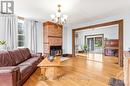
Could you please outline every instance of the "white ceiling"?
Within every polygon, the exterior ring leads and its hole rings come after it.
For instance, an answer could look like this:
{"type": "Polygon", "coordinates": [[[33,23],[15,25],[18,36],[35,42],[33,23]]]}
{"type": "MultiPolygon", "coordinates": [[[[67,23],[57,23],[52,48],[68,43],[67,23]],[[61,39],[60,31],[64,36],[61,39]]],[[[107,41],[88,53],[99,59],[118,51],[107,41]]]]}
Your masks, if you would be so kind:
{"type": "Polygon", "coordinates": [[[45,20],[50,20],[50,15],[56,12],[58,2],[59,3],[61,3],[62,7],[62,11],[63,13],[68,15],[68,24],[80,23],[81,22],[86,22],[100,18],[101,18],[114,15],[122,14],[122,13],[130,11],[130,0],[61,0],[60,2],[57,0],[14,0],[15,6],[15,14],[26,18],[37,19],[47,21],[45,20]]]}

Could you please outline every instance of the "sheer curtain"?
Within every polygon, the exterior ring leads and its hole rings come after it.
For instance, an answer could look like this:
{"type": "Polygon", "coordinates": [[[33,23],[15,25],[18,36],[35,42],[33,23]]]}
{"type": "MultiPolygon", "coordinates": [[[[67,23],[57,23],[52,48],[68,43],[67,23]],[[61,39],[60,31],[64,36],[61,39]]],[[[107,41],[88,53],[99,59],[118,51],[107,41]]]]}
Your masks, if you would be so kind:
{"type": "Polygon", "coordinates": [[[25,34],[26,40],[26,47],[27,47],[33,52],[37,52],[37,23],[39,22],[32,20],[25,20],[26,36],[25,34]]]}
{"type": "Polygon", "coordinates": [[[7,42],[6,45],[6,49],[8,50],[12,50],[17,48],[17,17],[16,16],[12,14],[13,15],[1,14],[0,13],[0,18],[1,20],[0,21],[4,21],[2,22],[2,26],[1,30],[5,32],[3,33],[5,33],[3,37],[5,38],[3,39],[7,42]]]}
{"type": "Polygon", "coordinates": [[[37,21],[31,21],[31,28],[30,33],[31,31],[30,36],[31,34],[30,39],[30,48],[32,51],[33,52],[37,52],[37,21]]]}

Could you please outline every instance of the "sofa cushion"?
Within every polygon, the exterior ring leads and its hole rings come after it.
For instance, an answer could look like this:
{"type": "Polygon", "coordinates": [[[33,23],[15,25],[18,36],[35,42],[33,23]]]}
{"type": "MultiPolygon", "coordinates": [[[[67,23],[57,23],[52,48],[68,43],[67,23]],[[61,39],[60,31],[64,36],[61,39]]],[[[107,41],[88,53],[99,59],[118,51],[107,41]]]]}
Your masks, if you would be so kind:
{"type": "Polygon", "coordinates": [[[24,61],[25,59],[21,54],[19,50],[14,50],[12,51],[8,51],[10,55],[12,58],[13,59],[15,60],[16,65],[24,61]]]}
{"type": "Polygon", "coordinates": [[[15,62],[11,57],[9,53],[10,52],[5,51],[1,51],[3,52],[0,52],[0,67],[9,66],[14,66],[15,64],[15,62]]]}
{"type": "Polygon", "coordinates": [[[28,48],[20,48],[19,50],[24,58],[27,59],[31,58],[31,56],[30,52],[28,48]]]}
{"type": "Polygon", "coordinates": [[[31,58],[25,61],[18,65],[26,65],[37,66],[37,65],[39,62],[39,58],[31,58]]]}
{"type": "Polygon", "coordinates": [[[37,63],[37,64],[41,61],[41,57],[33,57],[33,59],[35,59],[37,63]]]}
{"type": "Polygon", "coordinates": [[[28,65],[19,65],[17,66],[21,69],[20,70],[21,79],[23,79],[27,76],[29,76],[29,74],[31,71],[32,69],[33,71],[32,66],[28,65]]]}

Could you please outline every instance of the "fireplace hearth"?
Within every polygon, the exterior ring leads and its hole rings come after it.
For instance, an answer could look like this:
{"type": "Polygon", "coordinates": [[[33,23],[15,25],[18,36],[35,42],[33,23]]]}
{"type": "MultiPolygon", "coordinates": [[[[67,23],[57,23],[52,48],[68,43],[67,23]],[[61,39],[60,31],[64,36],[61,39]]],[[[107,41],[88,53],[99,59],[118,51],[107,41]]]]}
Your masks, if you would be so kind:
{"type": "Polygon", "coordinates": [[[60,56],[62,55],[62,46],[50,46],[50,56],[57,56],[55,55],[60,56]]]}

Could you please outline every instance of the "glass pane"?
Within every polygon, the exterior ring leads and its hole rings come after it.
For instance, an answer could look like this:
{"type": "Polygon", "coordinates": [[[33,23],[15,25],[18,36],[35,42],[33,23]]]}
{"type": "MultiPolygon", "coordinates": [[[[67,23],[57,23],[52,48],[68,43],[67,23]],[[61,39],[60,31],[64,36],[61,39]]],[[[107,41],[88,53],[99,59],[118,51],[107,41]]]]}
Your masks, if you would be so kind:
{"type": "Polygon", "coordinates": [[[18,46],[21,47],[25,46],[24,45],[24,42],[18,42],[18,46]]]}
{"type": "Polygon", "coordinates": [[[102,37],[96,37],[95,40],[95,47],[102,47],[102,37]]]}
{"type": "Polygon", "coordinates": [[[24,33],[23,24],[24,23],[18,23],[18,34],[23,34],[24,33]]]}
{"type": "Polygon", "coordinates": [[[23,23],[18,22],[18,26],[19,28],[23,28],[23,23]]]}
{"type": "Polygon", "coordinates": [[[23,34],[24,32],[22,28],[18,28],[18,34],[23,34]]]}
{"type": "Polygon", "coordinates": [[[26,38],[22,35],[18,35],[18,40],[24,40],[26,38]]]}

